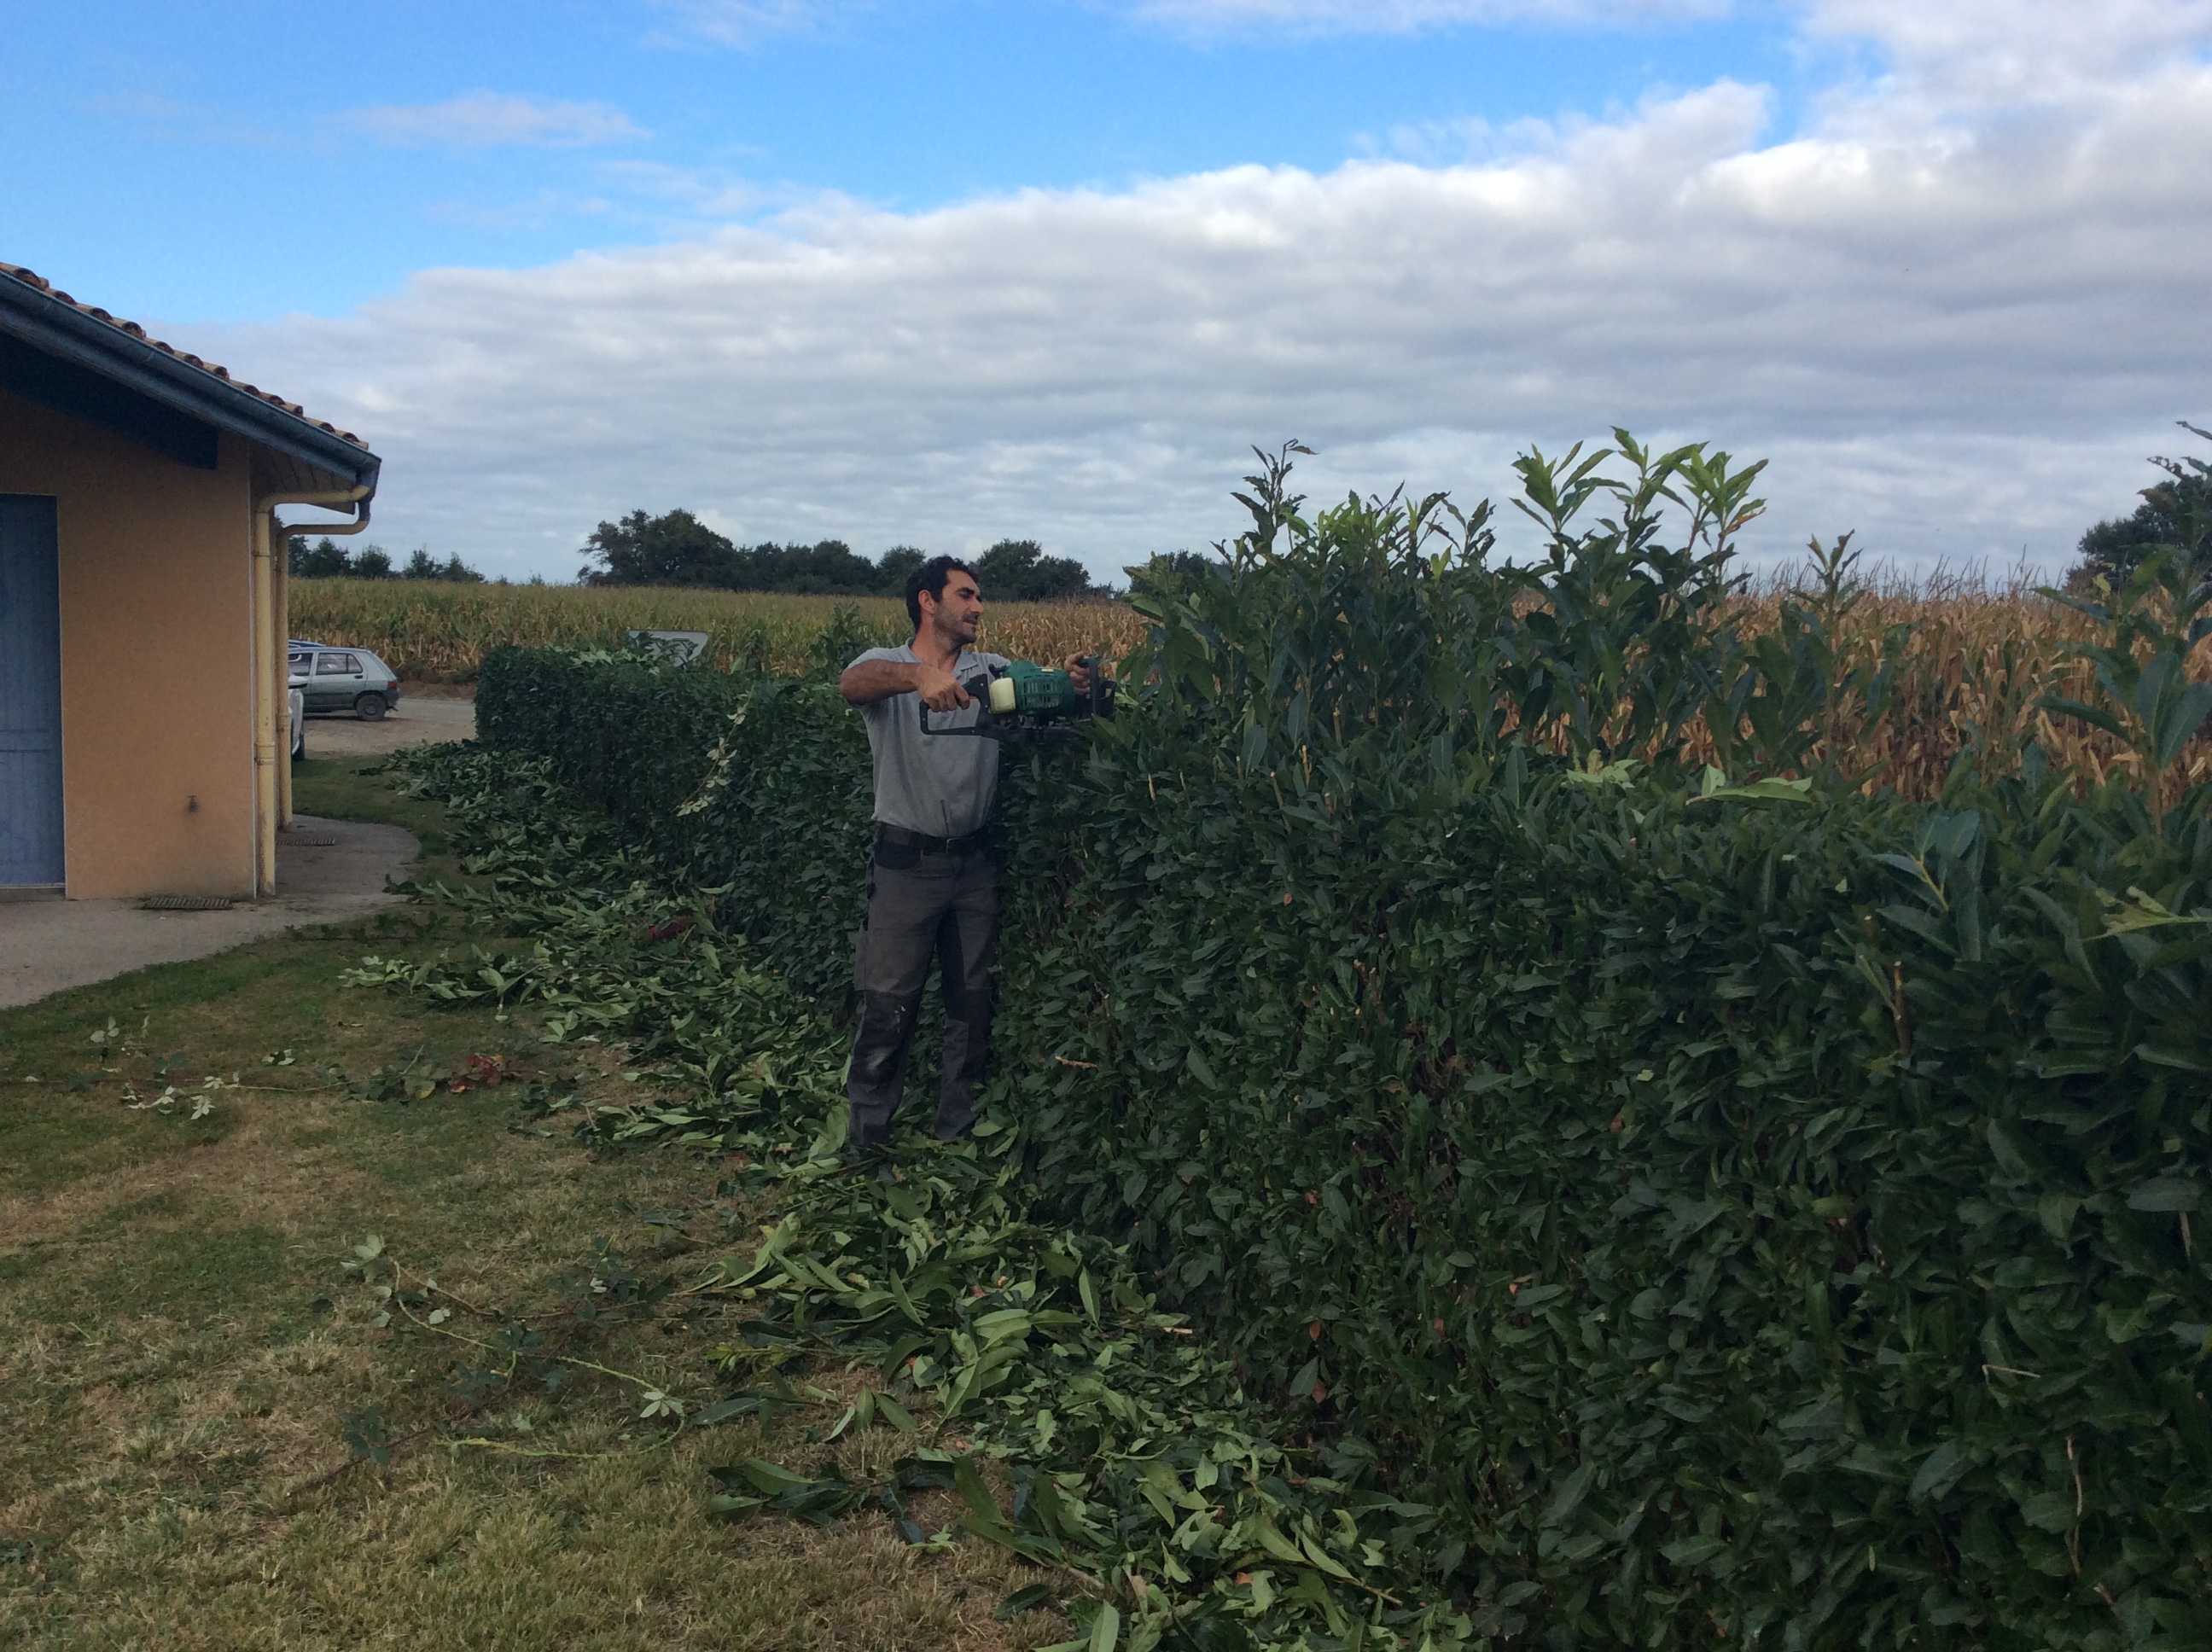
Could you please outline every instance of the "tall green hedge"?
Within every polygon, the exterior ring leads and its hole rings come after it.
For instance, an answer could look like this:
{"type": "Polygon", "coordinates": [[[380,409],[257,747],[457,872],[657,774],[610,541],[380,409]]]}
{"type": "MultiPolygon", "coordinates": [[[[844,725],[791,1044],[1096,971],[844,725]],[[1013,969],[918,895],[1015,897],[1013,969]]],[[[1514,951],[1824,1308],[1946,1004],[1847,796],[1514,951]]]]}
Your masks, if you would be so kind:
{"type": "MultiPolygon", "coordinates": [[[[2077,792],[2031,752],[2017,776],[1984,787],[1968,764],[1942,808],[1826,787],[1721,787],[1620,755],[1662,756],[1668,727],[1732,681],[1727,637],[1696,623],[1665,651],[1620,647],[1610,627],[1692,616],[1714,572],[1621,533],[1559,533],[1549,569],[1492,568],[1476,531],[1439,556],[1419,507],[1355,503],[1310,521],[1275,488],[1233,562],[1152,603],[1153,641],[1128,664],[1125,714],[1074,754],[1009,756],[1007,904],[992,1100],[1022,1116],[1042,1182],[1072,1215],[1135,1244],[1164,1290],[1313,1426],[1365,1444],[1405,1493],[1453,1511],[1436,1567],[1497,1626],[1571,1645],[2174,1647],[2212,1645],[2212,1274],[2195,1252],[2212,1140],[2212,809],[2197,793],[2153,830],[2130,794],[2077,792]],[[1565,717],[1584,760],[1571,767],[1516,741],[1539,714],[1565,717]],[[1589,717],[1599,694],[1643,708],[1626,726],[1589,717]]],[[[868,803],[866,743],[833,688],[546,653],[488,660],[478,699],[485,738],[532,750],[744,923],[809,989],[839,991],[860,899],[868,803]]]]}

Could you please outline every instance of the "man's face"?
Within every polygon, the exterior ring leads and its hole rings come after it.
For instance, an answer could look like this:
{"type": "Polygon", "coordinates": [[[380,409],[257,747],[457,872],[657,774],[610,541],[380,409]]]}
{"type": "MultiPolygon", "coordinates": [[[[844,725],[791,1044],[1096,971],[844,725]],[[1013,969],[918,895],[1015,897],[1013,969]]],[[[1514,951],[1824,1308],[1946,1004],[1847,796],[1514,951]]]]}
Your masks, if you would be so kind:
{"type": "Polygon", "coordinates": [[[943,645],[951,649],[972,645],[977,638],[982,611],[981,598],[972,575],[954,569],[933,604],[924,592],[924,616],[943,645]]]}

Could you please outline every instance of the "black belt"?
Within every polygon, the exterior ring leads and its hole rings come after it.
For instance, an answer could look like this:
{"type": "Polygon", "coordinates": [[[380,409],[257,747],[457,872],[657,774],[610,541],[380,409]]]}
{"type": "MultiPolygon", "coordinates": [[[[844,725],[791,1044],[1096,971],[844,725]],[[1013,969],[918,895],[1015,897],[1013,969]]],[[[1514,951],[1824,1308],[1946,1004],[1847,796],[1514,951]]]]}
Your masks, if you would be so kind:
{"type": "Polygon", "coordinates": [[[924,853],[964,854],[980,850],[985,847],[985,833],[980,831],[953,838],[929,835],[885,823],[877,823],[875,826],[875,841],[896,847],[914,849],[924,853]]]}

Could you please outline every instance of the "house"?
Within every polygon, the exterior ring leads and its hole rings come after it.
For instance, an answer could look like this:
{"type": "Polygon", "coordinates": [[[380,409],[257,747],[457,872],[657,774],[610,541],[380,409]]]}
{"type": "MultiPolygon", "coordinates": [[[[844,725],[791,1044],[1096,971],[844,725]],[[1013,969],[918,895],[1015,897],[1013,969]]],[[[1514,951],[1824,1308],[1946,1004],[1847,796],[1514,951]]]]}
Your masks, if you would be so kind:
{"type": "Polygon", "coordinates": [[[0,263],[0,899],[64,894],[74,900],[159,894],[249,897],[274,892],[276,833],[289,814],[284,528],[273,519],[278,507],[298,504],[350,511],[350,521],[311,526],[316,534],[357,532],[367,523],[381,463],[358,438],[66,294],[27,270],[0,263]]]}

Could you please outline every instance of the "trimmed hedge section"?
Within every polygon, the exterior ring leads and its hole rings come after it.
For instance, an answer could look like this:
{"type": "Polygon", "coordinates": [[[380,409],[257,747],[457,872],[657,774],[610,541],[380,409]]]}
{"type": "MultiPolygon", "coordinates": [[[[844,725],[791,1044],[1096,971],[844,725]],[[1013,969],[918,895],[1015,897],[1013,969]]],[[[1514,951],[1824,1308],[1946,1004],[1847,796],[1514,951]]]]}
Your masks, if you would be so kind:
{"type": "MultiPolygon", "coordinates": [[[[1809,804],[1701,794],[1685,775],[1568,767],[1503,737],[1480,693],[1431,716],[1376,673],[1526,670],[1477,662],[1435,564],[1365,553],[1325,519],[1283,557],[1243,557],[1184,596],[1159,598],[1122,717],[1073,754],[1007,757],[1006,914],[991,1100],[1022,1119],[1042,1185],[1069,1215],[1133,1244],[1170,1299],[1281,1391],[1291,1421],[1365,1443],[1403,1494],[1452,1511],[1436,1568],[1497,1629],[1566,1644],[2174,1648],[2212,1645],[2212,1273],[2197,1253],[2212,1130],[2212,808],[2195,793],[2154,834],[2128,793],[2077,795],[2031,752],[2018,777],[1980,787],[1967,769],[1940,809],[1838,790],[1809,804]],[[1305,679],[1297,740],[1280,721],[1284,615],[1304,612],[1334,670],[1387,633],[1359,683],[1305,679]]],[[[559,777],[746,926],[795,982],[827,998],[844,990],[865,865],[869,793],[866,741],[832,687],[552,651],[489,657],[477,697],[484,738],[548,756],[559,777]]]]}

